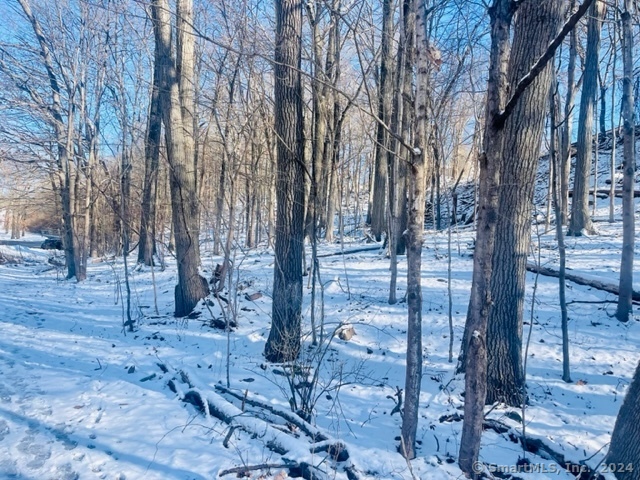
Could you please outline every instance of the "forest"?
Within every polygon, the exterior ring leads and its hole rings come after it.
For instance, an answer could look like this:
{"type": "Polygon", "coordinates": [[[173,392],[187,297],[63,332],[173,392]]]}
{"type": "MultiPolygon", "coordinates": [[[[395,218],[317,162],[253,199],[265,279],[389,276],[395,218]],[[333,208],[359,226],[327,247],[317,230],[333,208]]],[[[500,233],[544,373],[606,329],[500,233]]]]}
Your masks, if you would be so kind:
{"type": "Polygon", "coordinates": [[[640,480],[640,281],[635,277],[638,117],[640,111],[639,4],[629,0],[144,0],[2,0],[0,14],[0,284],[0,478],[35,479],[374,479],[541,478],[640,480]]]}

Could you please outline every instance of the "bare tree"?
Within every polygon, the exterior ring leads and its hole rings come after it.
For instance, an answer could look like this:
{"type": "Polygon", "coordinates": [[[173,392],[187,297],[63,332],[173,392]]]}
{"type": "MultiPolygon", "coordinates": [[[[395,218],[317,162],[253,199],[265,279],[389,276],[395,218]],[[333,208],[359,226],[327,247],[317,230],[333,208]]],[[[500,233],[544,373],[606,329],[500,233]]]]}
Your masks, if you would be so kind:
{"type": "MultiPolygon", "coordinates": [[[[51,43],[47,39],[40,23],[33,12],[29,0],[17,0],[30,24],[37,41],[42,65],[45,70],[49,85],[50,104],[49,109],[56,147],[54,153],[56,160],[55,184],[60,193],[63,219],[63,240],[67,270],[67,278],[75,278],[79,281],[84,280],[86,275],[79,264],[79,248],[75,214],[76,173],[73,161],[73,147],[75,140],[75,112],[76,78],[61,78],[65,70],[56,69],[56,62],[51,47],[51,43]]],[[[25,87],[32,98],[44,102],[34,90],[25,83],[25,87]]]]}
{"type": "Polygon", "coordinates": [[[619,33],[618,22],[618,9],[613,7],[613,24],[609,31],[610,42],[612,45],[612,59],[611,63],[612,67],[611,100],[610,110],[611,128],[611,136],[612,140],[611,149],[610,161],[609,168],[610,166],[609,206],[609,222],[613,223],[615,219],[615,201],[616,179],[615,171],[616,165],[617,140],[618,130],[617,122],[618,114],[616,107],[616,86],[617,80],[616,71],[619,33]]]}
{"type": "Polygon", "coordinates": [[[302,5],[301,0],[276,0],[275,84],[275,129],[277,140],[277,165],[276,196],[277,206],[274,275],[271,330],[265,348],[265,356],[269,361],[278,362],[294,360],[299,354],[300,344],[302,293],[302,264],[304,233],[304,162],[301,70],[301,55],[302,5]]]}
{"type": "Polygon", "coordinates": [[[616,313],[616,318],[624,322],[628,321],[632,311],[634,250],[635,228],[635,209],[634,200],[635,178],[635,127],[633,77],[633,48],[634,42],[631,16],[632,4],[631,0],[624,0],[625,9],[622,13],[622,50],[624,74],[623,82],[622,114],[624,123],[623,130],[623,173],[623,241],[619,285],[619,296],[616,313]]]}
{"type": "Polygon", "coordinates": [[[162,116],[160,100],[160,83],[162,72],[160,71],[161,61],[159,57],[161,50],[156,44],[154,52],[154,62],[152,86],[145,144],[145,171],[142,197],[138,257],[138,262],[149,266],[153,265],[153,257],[156,247],[155,237],[156,233],[155,224],[158,175],[162,126],[162,116]]]}
{"type": "Polygon", "coordinates": [[[180,81],[172,48],[170,15],[167,0],[154,0],[152,4],[155,37],[161,63],[160,93],[163,119],[165,129],[170,177],[172,216],[175,239],[176,254],[178,265],[178,283],[175,289],[175,316],[184,316],[190,313],[200,300],[208,294],[207,281],[199,275],[198,233],[197,224],[193,216],[197,214],[197,198],[194,156],[188,157],[186,143],[180,93],[180,81]]]}
{"type": "Polygon", "coordinates": [[[197,193],[197,133],[197,116],[195,98],[196,79],[195,74],[195,33],[193,29],[193,0],[176,0],[176,70],[178,81],[179,98],[184,138],[185,161],[188,168],[188,175],[186,179],[189,183],[189,188],[186,194],[187,226],[196,238],[191,245],[195,250],[195,256],[200,262],[199,243],[199,205],[197,193]]]}
{"type": "MultiPolygon", "coordinates": [[[[386,230],[385,218],[386,206],[387,172],[386,153],[389,146],[389,135],[383,124],[377,124],[376,129],[376,136],[375,155],[372,178],[373,197],[371,205],[370,222],[373,236],[377,241],[381,240],[382,233],[386,230]]],[[[392,59],[393,13],[395,9],[393,0],[383,0],[382,32],[380,49],[381,57],[378,78],[378,116],[385,125],[389,124],[392,101],[393,82],[392,59]]]]}
{"type": "Polygon", "coordinates": [[[592,164],[594,107],[596,99],[597,91],[599,56],[601,29],[605,8],[604,2],[597,0],[592,4],[588,23],[587,44],[585,56],[585,67],[583,77],[578,128],[577,152],[574,179],[574,186],[572,199],[571,218],[567,235],[578,236],[584,233],[591,234],[595,233],[589,211],[589,182],[592,164]]]}
{"type": "MultiPolygon", "coordinates": [[[[562,125],[562,139],[560,147],[560,180],[561,188],[560,192],[561,206],[563,217],[563,226],[566,225],[569,217],[569,185],[571,166],[571,144],[573,120],[573,115],[575,103],[575,96],[577,87],[575,78],[577,53],[578,46],[577,29],[573,29],[569,35],[569,55],[567,69],[567,80],[566,95],[564,109],[564,121],[562,125]]],[[[576,0],[570,0],[570,12],[574,12],[576,5],[576,0]]]]}
{"type": "Polygon", "coordinates": [[[507,101],[507,70],[510,47],[510,33],[514,7],[510,0],[494,0],[489,10],[491,25],[491,46],[487,89],[486,112],[483,150],[478,161],[480,167],[476,241],[475,245],[472,287],[462,348],[461,365],[465,373],[465,395],[464,418],[458,463],[464,473],[471,476],[476,475],[474,468],[479,456],[487,385],[487,357],[486,332],[491,300],[490,286],[498,204],[498,187],[503,135],[502,128],[496,121],[507,101]]]}
{"type": "Polygon", "coordinates": [[[10,100],[28,100],[29,109],[12,104],[11,108],[21,110],[24,119],[29,118],[28,140],[31,150],[39,156],[49,155],[51,160],[46,167],[51,175],[52,185],[59,197],[59,212],[64,224],[63,233],[68,276],[81,280],[86,276],[88,257],[110,249],[119,253],[126,242],[121,234],[129,227],[130,191],[133,177],[138,111],[144,108],[144,102],[137,101],[147,85],[141,72],[146,67],[125,45],[125,40],[131,40],[129,26],[136,22],[126,21],[125,9],[118,7],[106,9],[85,0],[48,2],[56,8],[45,8],[45,3],[22,0],[18,4],[29,27],[36,33],[34,45],[17,35],[2,47],[12,52],[0,61],[0,69],[10,78],[18,82],[10,100]],[[103,129],[103,123],[110,124],[114,128],[103,129]],[[119,171],[115,166],[116,155],[120,164],[119,171]],[[19,78],[28,72],[28,78],[19,78]]]}
{"type": "Polygon", "coordinates": [[[407,79],[412,78],[414,34],[415,27],[410,0],[403,0],[400,9],[400,27],[392,101],[392,110],[389,127],[390,139],[387,155],[388,182],[387,215],[387,237],[390,256],[390,268],[391,272],[388,304],[396,304],[397,266],[398,245],[404,229],[401,229],[403,208],[405,203],[405,182],[399,178],[404,169],[401,163],[407,154],[403,146],[411,143],[411,126],[408,121],[409,117],[405,109],[411,106],[411,93],[407,92],[406,87],[410,85],[407,79]]]}
{"type": "Polygon", "coordinates": [[[551,169],[550,176],[550,182],[552,186],[552,202],[554,206],[555,223],[559,257],[559,271],[558,275],[559,299],[561,314],[561,321],[563,356],[563,373],[562,377],[565,382],[571,382],[570,369],[568,317],[566,298],[566,251],[563,226],[564,222],[561,199],[560,162],[558,156],[559,132],[557,118],[560,109],[557,88],[557,82],[553,80],[550,96],[550,139],[549,160],[551,169]]]}
{"type": "MultiPolygon", "coordinates": [[[[474,465],[478,458],[487,390],[487,322],[492,306],[492,271],[499,203],[497,193],[500,162],[506,143],[506,132],[509,127],[512,135],[518,132],[518,127],[507,125],[518,121],[511,118],[513,112],[522,108],[522,97],[545,69],[565,37],[575,26],[593,0],[586,0],[582,5],[567,21],[560,32],[552,41],[545,44],[546,48],[533,64],[520,76],[513,75],[521,68],[515,61],[509,68],[510,78],[516,78],[517,84],[512,85],[509,99],[505,100],[507,93],[507,59],[509,55],[509,32],[514,4],[497,0],[490,8],[492,42],[487,99],[487,112],[484,152],[480,160],[480,185],[478,223],[472,289],[461,358],[465,371],[465,400],[464,419],[459,458],[459,465],[467,475],[477,476],[474,465]]],[[[521,5],[527,9],[519,12],[518,23],[524,32],[515,32],[514,41],[522,42],[529,34],[526,30],[539,28],[542,33],[549,34],[543,19],[549,22],[557,21],[562,6],[549,1],[539,3],[527,2],[521,5]],[[527,16],[524,12],[533,13],[535,21],[528,22],[527,16]]],[[[514,53],[526,61],[527,57],[524,52],[530,45],[520,44],[514,53]]],[[[529,126],[535,130],[535,121],[529,126]]],[[[545,103],[546,90],[541,103],[545,103]]],[[[530,41],[531,45],[536,45],[536,41],[530,41]]]]}
{"type": "Polygon", "coordinates": [[[407,359],[405,385],[405,403],[402,422],[401,451],[407,460],[415,457],[415,446],[422,375],[422,303],[421,260],[425,211],[425,159],[427,149],[425,139],[428,107],[429,45],[426,35],[428,14],[426,0],[412,0],[409,23],[415,23],[415,28],[411,27],[407,30],[415,30],[415,45],[416,81],[415,104],[413,119],[415,131],[413,149],[408,167],[409,171],[409,221],[407,233],[407,293],[408,315],[407,344],[407,359]]]}
{"type": "MultiPolygon", "coordinates": [[[[522,322],[527,254],[530,240],[531,210],[540,148],[553,65],[549,64],[524,93],[505,123],[504,131],[503,160],[500,176],[501,181],[491,287],[493,303],[490,314],[487,333],[488,363],[488,378],[487,403],[499,401],[515,406],[522,404],[522,388],[524,380],[522,368],[522,322]]],[[[516,23],[509,72],[510,84],[515,85],[524,76],[539,57],[543,55],[556,34],[564,13],[563,2],[543,0],[535,3],[527,2],[520,7],[516,23]]]]}

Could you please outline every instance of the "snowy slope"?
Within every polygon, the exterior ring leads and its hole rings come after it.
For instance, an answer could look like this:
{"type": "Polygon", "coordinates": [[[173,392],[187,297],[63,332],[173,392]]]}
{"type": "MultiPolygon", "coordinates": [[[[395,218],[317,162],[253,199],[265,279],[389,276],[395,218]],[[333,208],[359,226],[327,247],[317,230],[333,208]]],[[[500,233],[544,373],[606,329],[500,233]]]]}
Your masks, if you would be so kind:
{"type": "MultiPolygon", "coordinates": [[[[282,455],[267,448],[267,434],[254,436],[235,428],[224,447],[228,426],[181,401],[166,384],[172,377],[182,394],[189,389],[174,372],[187,371],[196,387],[215,403],[233,400],[216,392],[216,385],[226,383],[227,338],[224,332],[210,327],[211,315],[221,317],[220,305],[199,308],[200,317],[176,320],[171,316],[175,266],[170,263],[165,271],[154,270],[160,315],[154,313],[152,274],[149,268],[132,273],[134,316],[140,320],[138,332],[124,334],[121,298],[123,269],[121,261],[103,261],[89,265],[89,279],[81,284],[62,280],[62,271],[47,263],[48,251],[4,245],[1,249],[19,262],[0,266],[0,316],[0,478],[49,479],[215,479],[222,470],[244,465],[283,464],[282,455]]],[[[463,382],[448,359],[447,235],[429,232],[424,251],[424,367],[419,432],[419,457],[409,466],[397,452],[401,415],[392,414],[396,387],[403,388],[406,304],[387,305],[388,260],[377,250],[321,258],[327,332],[344,323],[353,324],[356,334],[349,342],[333,338],[322,363],[314,422],[328,438],[342,441],[350,451],[349,461],[334,463],[322,451],[309,455],[309,440],[293,429],[299,438],[290,441],[287,455],[305,459],[332,474],[327,478],[347,478],[345,466],[367,479],[441,479],[461,477],[455,461],[459,445],[463,382]]],[[[532,404],[526,410],[527,435],[541,439],[572,462],[584,461],[594,468],[602,458],[621,402],[638,359],[640,332],[636,321],[624,326],[611,317],[615,303],[572,303],[580,301],[615,301],[615,296],[569,283],[568,291],[574,384],[561,382],[560,312],[557,306],[557,279],[539,276],[528,370],[528,386],[532,404]]],[[[228,336],[231,388],[276,408],[288,410],[289,387],[281,366],[266,365],[261,355],[268,332],[273,259],[268,251],[256,251],[236,261],[243,290],[238,292],[238,328],[228,336]],[[244,295],[262,291],[263,297],[250,302],[244,295]]],[[[615,281],[620,248],[620,224],[602,227],[605,235],[569,241],[569,264],[574,270],[615,281]]],[[[452,298],[456,356],[462,334],[472,268],[470,229],[461,229],[453,235],[452,264],[452,298]]],[[[482,461],[495,465],[514,465],[523,451],[508,435],[488,431],[483,438],[482,461]]],[[[554,264],[556,253],[552,231],[539,237],[544,262],[554,264]]],[[[518,417],[499,407],[488,415],[519,433],[518,417]]],[[[286,478],[286,468],[250,472],[251,478],[286,478]]],[[[519,478],[574,478],[565,472],[519,474],[519,478]]],[[[404,293],[405,258],[400,259],[399,297],[404,293]]],[[[309,333],[309,290],[305,289],[305,331],[309,333]]],[[[543,462],[552,471],[553,461],[530,455],[531,462],[543,462]]],[[[527,312],[534,282],[532,274],[528,281],[527,312]]],[[[240,415],[246,422],[259,414],[246,412],[240,415]]],[[[341,247],[327,246],[322,253],[338,252],[341,247]]],[[[210,267],[219,259],[208,256],[204,263],[210,267]]],[[[344,245],[346,252],[363,244],[344,245]]],[[[234,401],[235,408],[242,410],[242,402],[234,401]]],[[[313,356],[305,346],[305,357],[313,356]]]]}

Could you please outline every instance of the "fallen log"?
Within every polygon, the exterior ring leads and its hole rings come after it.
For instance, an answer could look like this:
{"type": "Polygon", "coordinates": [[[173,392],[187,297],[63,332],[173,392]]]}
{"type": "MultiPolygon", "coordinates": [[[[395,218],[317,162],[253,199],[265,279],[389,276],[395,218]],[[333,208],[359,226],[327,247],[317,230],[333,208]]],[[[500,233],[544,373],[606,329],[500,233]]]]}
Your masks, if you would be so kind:
{"type": "Polygon", "coordinates": [[[266,463],[255,465],[249,465],[231,468],[219,472],[218,476],[221,477],[226,475],[235,473],[239,477],[244,477],[248,476],[249,472],[259,470],[267,470],[279,468],[284,468],[289,469],[292,465],[289,463],[272,464],[266,463]]]}
{"type": "Polygon", "coordinates": [[[246,404],[263,409],[282,418],[286,421],[294,425],[302,431],[315,442],[323,442],[329,440],[329,437],[325,435],[316,428],[294,413],[278,408],[274,406],[249,397],[248,393],[240,393],[225,387],[219,384],[215,384],[215,389],[220,392],[227,394],[246,404]]]}
{"type": "MultiPolygon", "coordinates": [[[[336,462],[343,462],[349,458],[348,451],[342,442],[335,441],[324,435],[315,427],[303,421],[292,413],[286,412],[248,397],[248,392],[240,394],[219,385],[214,386],[218,392],[198,389],[196,384],[205,385],[203,381],[194,381],[197,377],[191,372],[181,370],[174,373],[174,378],[168,381],[168,386],[183,402],[191,404],[206,417],[211,416],[219,419],[234,429],[243,430],[253,437],[262,439],[268,449],[279,454],[289,470],[291,477],[297,477],[309,480],[328,480],[335,477],[314,464],[316,455],[321,452],[326,452],[330,458],[336,462]],[[310,437],[312,443],[305,446],[303,440],[294,437],[264,419],[252,416],[244,409],[245,404],[261,408],[281,417],[297,426],[310,437]],[[243,408],[239,408],[223,397],[221,392],[243,401],[243,408]],[[189,388],[186,392],[182,392],[176,382],[181,382],[189,388]]],[[[342,466],[349,480],[358,480],[359,477],[351,461],[342,466]]],[[[225,470],[225,474],[233,472],[225,470]]],[[[224,443],[228,443],[227,437],[224,443]]]]}
{"type": "MultiPolygon", "coordinates": [[[[596,194],[605,196],[603,198],[609,197],[610,193],[610,188],[600,188],[596,190],[596,194]]],[[[624,192],[624,191],[620,189],[614,189],[614,193],[616,197],[622,197],[624,192]]],[[[634,198],[640,198],[640,190],[634,190],[634,198]]],[[[568,191],[568,196],[571,198],[573,195],[573,190],[568,191]]],[[[588,194],[593,196],[593,189],[591,189],[588,194]]]]}
{"type": "MultiPolygon", "coordinates": [[[[607,283],[594,279],[586,278],[567,272],[565,274],[565,279],[579,285],[587,286],[610,293],[617,295],[619,295],[619,289],[617,284],[607,283]]],[[[547,267],[538,266],[529,262],[527,265],[527,270],[534,273],[538,273],[542,275],[557,278],[559,277],[559,272],[547,267]]],[[[640,292],[636,291],[633,291],[632,296],[632,300],[635,302],[640,302],[640,292]]]]}
{"type": "Polygon", "coordinates": [[[317,255],[318,258],[325,258],[333,256],[347,255],[351,254],[382,250],[382,246],[378,244],[378,245],[371,247],[365,247],[348,250],[328,253],[322,254],[317,255]]]}
{"type": "MultiPolygon", "coordinates": [[[[576,477],[576,480],[586,479],[593,480],[605,480],[605,477],[597,471],[599,465],[594,468],[590,467],[587,463],[594,455],[584,460],[574,461],[567,460],[564,454],[555,450],[551,445],[547,443],[541,438],[527,436],[523,437],[521,433],[514,428],[496,419],[485,419],[483,426],[485,430],[489,429],[517,444],[523,446],[525,451],[544,459],[553,461],[556,467],[562,468],[568,473],[576,477]]],[[[518,464],[514,466],[517,471],[523,473],[535,473],[540,471],[541,467],[540,463],[531,463],[528,459],[524,458],[519,460],[518,464]]],[[[491,473],[493,467],[497,467],[497,465],[489,464],[485,464],[491,473]]],[[[514,476],[508,478],[522,479],[522,477],[514,476]]],[[[561,472],[556,471],[557,475],[561,472]]]]}

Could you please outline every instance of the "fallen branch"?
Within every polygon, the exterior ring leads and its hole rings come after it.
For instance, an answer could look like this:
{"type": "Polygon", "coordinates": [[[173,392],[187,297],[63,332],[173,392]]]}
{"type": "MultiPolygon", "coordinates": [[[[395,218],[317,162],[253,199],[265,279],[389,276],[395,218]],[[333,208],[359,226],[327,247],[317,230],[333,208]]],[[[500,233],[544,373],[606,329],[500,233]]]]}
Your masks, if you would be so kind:
{"type": "Polygon", "coordinates": [[[344,255],[359,253],[371,251],[376,251],[381,250],[381,246],[379,245],[372,247],[364,247],[356,249],[350,250],[340,251],[336,252],[317,255],[318,258],[324,258],[333,256],[344,255]]]}
{"type": "Polygon", "coordinates": [[[294,425],[316,442],[327,441],[329,438],[312,425],[305,421],[297,415],[292,412],[287,411],[249,397],[243,392],[237,392],[222,385],[216,383],[215,389],[220,392],[227,394],[254,407],[261,408],[269,412],[282,418],[288,422],[294,425]]]}
{"type": "MultiPolygon", "coordinates": [[[[566,279],[580,285],[587,286],[600,290],[617,295],[619,295],[619,290],[618,285],[604,282],[594,279],[590,279],[566,272],[565,277],[566,279]]],[[[527,269],[528,271],[551,277],[558,278],[559,272],[550,268],[527,263],[527,269]]],[[[640,292],[634,291],[632,293],[632,298],[634,302],[640,302],[640,292]]]]}
{"type": "MultiPolygon", "coordinates": [[[[214,386],[218,391],[231,396],[250,406],[263,409],[274,415],[278,416],[299,429],[314,441],[310,448],[311,453],[327,452],[335,462],[345,462],[351,457],[346,446],[341,442],[333,439],[323,433],[316,427],[310,424],[294,413],[257,400],[248,396],[248,392],[237,392],[218,384],[214,386]]],[[[359,478],[356,471],[352,466],[345,467],[351,480],[359,478]]]]}
{"type": "Polygon", "coordinates": [[[566,305],[575,304],[606,304],[617,303],[617,301],[612,300],[592,301],[588,301],[574,300],[566,303],[568,304],[566,305]]]}
{"type": "Polygon", "coordinates": [[[257,465],[236,467],[228,469],[222,471],[217,475],[221,477],[230,474],[236,473],[240,477],[244,477],[249,472],[259,470],[265,470],[274,468],[285,468],[289,469],[293,466],[298,467],[298,465],[292,465],[291,463],[273,464],[269,464],[265,463],[257,465]]]}
{"type": "Polygon", "coordinates": [[[555,450],[542,439],[528,436],[524,437],[506,424],[494,419],[486,419],[484,423],[484,428],[493,430],[500,435],[507,434],[510,440],[516,443],[524,441],[524,445],[527,452],[545,459],[554,461],[559,466],[578,478],[586,478],[592,480],[604,480],[604,477],[597,472],[597,468],[592,468],[585,463],[592,459],[594,455],[577,463],[567,460],[563,454],[555,450]]]}
{"type": "MultiPolygon", "coordinates": [[[[175,377],[168,382],[169,387],[183,402],[192,404],[205,416],[213,416],[228,425],[234,430],[240,429],[246,432],[254,438],[260,438],[268,449],[281,455],[292,477],[299,477],[309,480],[328,480],[330,476],[312,463],[318,460],[315,456],[320,452],[326,452],[333,460],[342,461],[349,459],[346,447],[340,442],[334,442],[316,428],[300,419],[290,412],[280,411],[276,408],[253,399],[248,399],[246,393],[239,394],[220,385],[215,385],[217,390],[240,400],[245,404],[262,408],[289,421],[310,437],[313,443],[305,446],[303,440],[294,437],[264,420],[244,411],[228,401],[220,393],[203,391],[195,387],[195,383],[204,384],[203,382],[195,382],[195,375],[182,370],[175,373],[175,377]],[[177,379],[189,387],[188,391],[182,392],[176,383],[177,379]]],[[[345,471],[350,480],[358,480],[354,465],[347,465],[345,471]]],[[[224,471],[221,475],[234,472],[224,471]]],[[[224,442],[228,444],[228,434],[224,442]]],[[[324,459],[319,463],[324,463],[324,459]]]]}
{"type": "MultiPolygon", "coordinates": [[[[602,195],[602,198],[607,198],[610,194],[610,189],[606,188],[600,188],[596,190],[596,195],[602,195]]],[[[616,197],[623,197],[624,191],[620,189],[615,189],[614,193],[616,197]]],[[[634,198],[640,198],[640,190],[634,190],[634,198]]],[[[569,190],[568,195],[570,198],[573,197],[573,190],[569,190]]],[[[593,195],[594,190],[590,189],[588,193],[589,195],[593,195]]]]}

